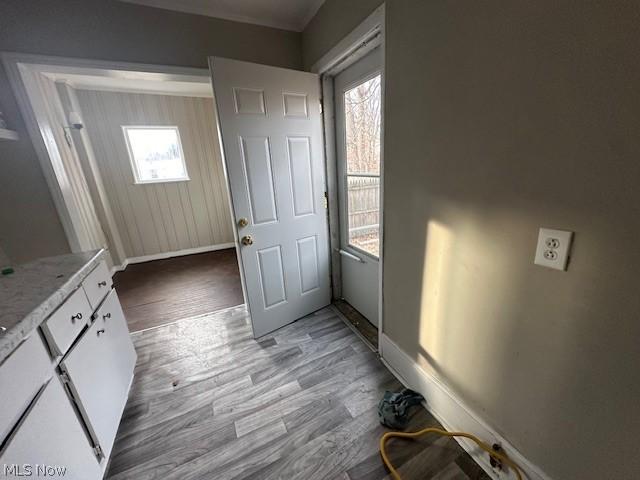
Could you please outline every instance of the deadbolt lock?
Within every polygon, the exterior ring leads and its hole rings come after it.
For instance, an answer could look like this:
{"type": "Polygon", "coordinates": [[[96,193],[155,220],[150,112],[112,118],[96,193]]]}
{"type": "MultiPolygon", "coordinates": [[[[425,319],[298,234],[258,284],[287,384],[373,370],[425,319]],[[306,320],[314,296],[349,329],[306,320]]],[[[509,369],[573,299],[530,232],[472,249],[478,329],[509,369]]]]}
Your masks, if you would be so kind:
{"type": "Polygon", "coordinates": [[[238,227],[243,228],[247,226],[248,226],[248,220],[245,218],[240,218],[237,223],[238,225],[238,227]]]}
{"type": "Polygon", "coordinates": [[[247,235],[247,236],[242,237],[241,242],[244,246],[248,246],[253,244],[253,239],[251,235],[247,235]]]}

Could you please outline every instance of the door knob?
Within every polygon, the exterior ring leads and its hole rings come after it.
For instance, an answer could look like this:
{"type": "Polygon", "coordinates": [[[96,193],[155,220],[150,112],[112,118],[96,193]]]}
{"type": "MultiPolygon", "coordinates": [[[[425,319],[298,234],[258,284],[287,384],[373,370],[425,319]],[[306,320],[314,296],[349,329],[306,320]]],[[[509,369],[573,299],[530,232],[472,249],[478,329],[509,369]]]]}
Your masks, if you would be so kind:
{"type": "Polygon", "coordinates": [[[245,218],[240,218],[237,223],[238,225],[238,227],[243,228],[247,226],[248,226],[248,220],[245,218]]]}
{"type": "Polygon", "coordinates": [[[242,237],[241,242],[243,245],[248,246],[253,244],[253,239],[251,235],[247,235],[247,236],[242,237]]]}

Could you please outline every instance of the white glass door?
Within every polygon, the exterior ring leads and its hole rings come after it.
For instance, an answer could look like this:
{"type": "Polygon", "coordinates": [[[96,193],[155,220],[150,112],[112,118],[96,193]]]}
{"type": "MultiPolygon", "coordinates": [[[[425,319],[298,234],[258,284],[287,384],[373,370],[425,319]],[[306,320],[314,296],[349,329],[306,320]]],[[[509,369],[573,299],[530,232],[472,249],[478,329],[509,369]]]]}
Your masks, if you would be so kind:
{"type": "Polygon", "coordinates": [[[381,143],[381,51],[377,48],[336,76],[334,83],[336,115],[339,198],[340,204],[342,297],[375,325],[378,324],[379,267],[380,233],[380,171],[381,143]]]}

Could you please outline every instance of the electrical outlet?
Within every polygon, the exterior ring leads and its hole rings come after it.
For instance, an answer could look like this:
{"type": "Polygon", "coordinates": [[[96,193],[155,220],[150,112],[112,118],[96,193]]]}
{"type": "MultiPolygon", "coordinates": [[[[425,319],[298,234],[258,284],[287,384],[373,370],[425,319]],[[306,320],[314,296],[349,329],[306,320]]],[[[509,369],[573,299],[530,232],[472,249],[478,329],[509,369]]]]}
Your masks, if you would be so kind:
{"type": "Polygon", "coordinates": [[[568,261],[573,234],[574,232],[549,229],[540,227],[534,263],[543,266],[559,270],[566,270],[568,261]]]}

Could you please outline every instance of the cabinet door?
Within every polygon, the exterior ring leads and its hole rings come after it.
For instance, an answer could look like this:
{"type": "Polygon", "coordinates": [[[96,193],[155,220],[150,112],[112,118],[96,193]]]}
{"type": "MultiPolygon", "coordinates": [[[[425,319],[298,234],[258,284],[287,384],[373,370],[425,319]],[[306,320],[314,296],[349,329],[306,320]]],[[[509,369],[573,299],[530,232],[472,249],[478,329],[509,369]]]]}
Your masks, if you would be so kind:
{"type": "Polygon", "coordinates": [[[62,362],[61,367],[68,375],[70,381],[69,385],[92,435],[101,448],[105,459],[109,457],[122,413],[124,409],[132,379],[136,359],[136,355],[121,306],[116,291],[112,290],[96,314],[94,322],[62,362]]]}
{"type": "Polygon", "coordinates": [[[57,375],[55,375],[44,388],[8,441],[0,456],[3,478],[21,478],[26,476],[41,477],[50,477],[78,480],[99,480],[102,476],[102,471],[88,438],[57,375]]]}
{"type": "Polygon", "coordinates": [[[42,386],[53,373],[53,368],[49,354],[46,347],[37,331],[36,331],[17,348],[0,366],[0,445],[27,409],[29,405],[42,386]]]}
{"type": "Polygon", "coordinates": [[[64,355],[83,329],[89,323],[92,311],[83,289],[79,288],[42,324],[41,327],[53,352],[58,356],[64,355]]]}
{"type": "Polygon", "coordinates": [[[82,286],[90,303],[92,308],[96,309],[102,300],[109,292],[113,283],[112,278],[106,265],[105,261],[102,261],[86,278],[82,283],[82,286]]]}

